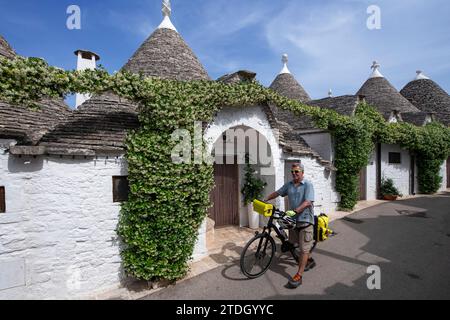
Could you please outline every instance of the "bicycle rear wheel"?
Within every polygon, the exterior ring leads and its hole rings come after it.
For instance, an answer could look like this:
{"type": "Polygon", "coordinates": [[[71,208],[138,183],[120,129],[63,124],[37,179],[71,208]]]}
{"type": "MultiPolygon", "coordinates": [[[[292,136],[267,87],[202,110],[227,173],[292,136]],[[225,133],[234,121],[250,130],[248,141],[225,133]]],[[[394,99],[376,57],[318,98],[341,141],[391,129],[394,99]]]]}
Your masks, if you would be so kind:
{"type": "Polygon", "coordinates": [[[261,233],[252,238],[246,245],[243,250],[241,254],[240,261],[240,265],[242,273],[247,277],[252,279],[260,276],[264,274],[268,269],[271,263],[275,253],[275,242],[273,238],[267,233],[261,233]]]}

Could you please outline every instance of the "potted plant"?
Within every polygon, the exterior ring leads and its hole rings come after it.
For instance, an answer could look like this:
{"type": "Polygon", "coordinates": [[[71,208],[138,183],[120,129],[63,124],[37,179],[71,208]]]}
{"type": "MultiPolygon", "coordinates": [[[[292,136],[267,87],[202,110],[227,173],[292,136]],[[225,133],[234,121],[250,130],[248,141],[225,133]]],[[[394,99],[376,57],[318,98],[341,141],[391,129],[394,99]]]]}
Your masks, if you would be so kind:
{"type": "Polygon", "coordinates": [[[396,200],[398,196],[402,196],[398,190],[395,186],[393,180],[390,178],[386,178],[388,179],[383,178],[381,183],[380,192],[383,198],[383,199],[393,201],[391,200],[396,200]]]}
{"type": "Polygon", "coordinates": [[[244,203],[247,207],[249,220],[249,227],[256,230],[259,226],[259,215],[253,211],[253,206],[252,202],[256,199],[261,199],[263,191],[267,183],[260,179],[255,176],[256,171],[250,164],[249,157],[250,156],[246,155],[246,164],[244,169],[245,173],[245,179],[244,184],[241,190],[244,198],[244,203]]]}

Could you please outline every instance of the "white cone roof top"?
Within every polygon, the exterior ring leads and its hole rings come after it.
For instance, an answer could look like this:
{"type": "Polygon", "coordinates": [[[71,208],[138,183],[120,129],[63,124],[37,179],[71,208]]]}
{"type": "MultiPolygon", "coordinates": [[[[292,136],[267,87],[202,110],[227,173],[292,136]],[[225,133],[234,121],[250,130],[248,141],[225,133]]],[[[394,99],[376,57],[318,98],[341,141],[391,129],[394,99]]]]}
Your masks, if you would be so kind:
{"type": "Polygon", "coordinates": [[[384,77],[381,73],[379,69],[380,69],[380,64],[376,61],[375,60],[370,68],[373,69],[371,76],[370,74],[370,79],[375,78],[384,78],[384,77]]]}
{"type": "Polygon", "coordinates": [[[419,71],[416,71],[417,76],[416,76],[415,80],[427,79],[431,79],[429,77],[425,76],[421,70],[417,70],[419,71]]]}
{"type": "Polygon", "coordinates": [[[380,78],[378,77],[384,78],[384,76],[380,73],[379,68],[380,68],[380,64],[376,61],[374,61],[371,67],[372,70],[373,68],[373,71],[370,77],[371,78],[380,78]]]}
{"type": "Polygon", "coordinates": [[[289,74],[291,73],[288,68],[287,66],[288,60],[288,56],[287,54],[283,54],[282,57],[282,61],[284,65],[283,68],[279,74],[289,74]]]}
{"type": "Polygon", "coordinates": [[[163,0],[163,5],[162,10],[164,18],[160,25],[159,24],[158,29],[164,29],[162,28],[169,29],[170,29],[176,32],[178,32],[177,31],[170,19],[171,11],[171,7],[170,0],[163,0]]]}

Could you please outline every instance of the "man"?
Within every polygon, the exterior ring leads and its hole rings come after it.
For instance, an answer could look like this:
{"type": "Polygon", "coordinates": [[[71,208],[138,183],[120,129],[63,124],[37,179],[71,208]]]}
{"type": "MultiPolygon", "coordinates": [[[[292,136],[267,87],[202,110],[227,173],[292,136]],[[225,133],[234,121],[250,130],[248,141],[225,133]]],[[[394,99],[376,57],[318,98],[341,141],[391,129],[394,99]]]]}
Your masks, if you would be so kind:
{"type": "Polygon", "coordinates": [[[314,197],[314,189],[312,183],[304,179],[304,166],[300,163],[296,163],[292,165],[291,172],[293,180],[287,183],[277,191],[268,196],[265,200],[266,202],[281,196],[283,197],[288,196],[289,200],[289,206],[292,211],[286,212],[294,216],[296,220],[295,237],[298,242],[300,251],[298,272],[290,279],[287,286],[291,288],[296,288],[302,284],[302,279],[305,269],[307,271],[315,266],[315,262],[310,256],[314,241],[313,237],[314,225],[314,213],[313,209],[314,197]]]}

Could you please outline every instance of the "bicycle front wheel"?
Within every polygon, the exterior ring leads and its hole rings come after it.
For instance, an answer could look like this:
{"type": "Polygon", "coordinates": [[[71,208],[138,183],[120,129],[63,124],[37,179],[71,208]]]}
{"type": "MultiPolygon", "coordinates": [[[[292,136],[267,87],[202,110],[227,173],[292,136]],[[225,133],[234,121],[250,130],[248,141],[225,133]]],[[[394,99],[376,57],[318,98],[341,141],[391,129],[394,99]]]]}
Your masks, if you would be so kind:
{"type": "Polygon", "coordinates": [[[275,242],[273,238],[267,233],[261,233],[252,238],[247,244],[244,248],[240,258],[240,265],[242,273],[247,277],[252,279],[260,276],[264,274],[269,268],[275,253],[275,242]]]}

